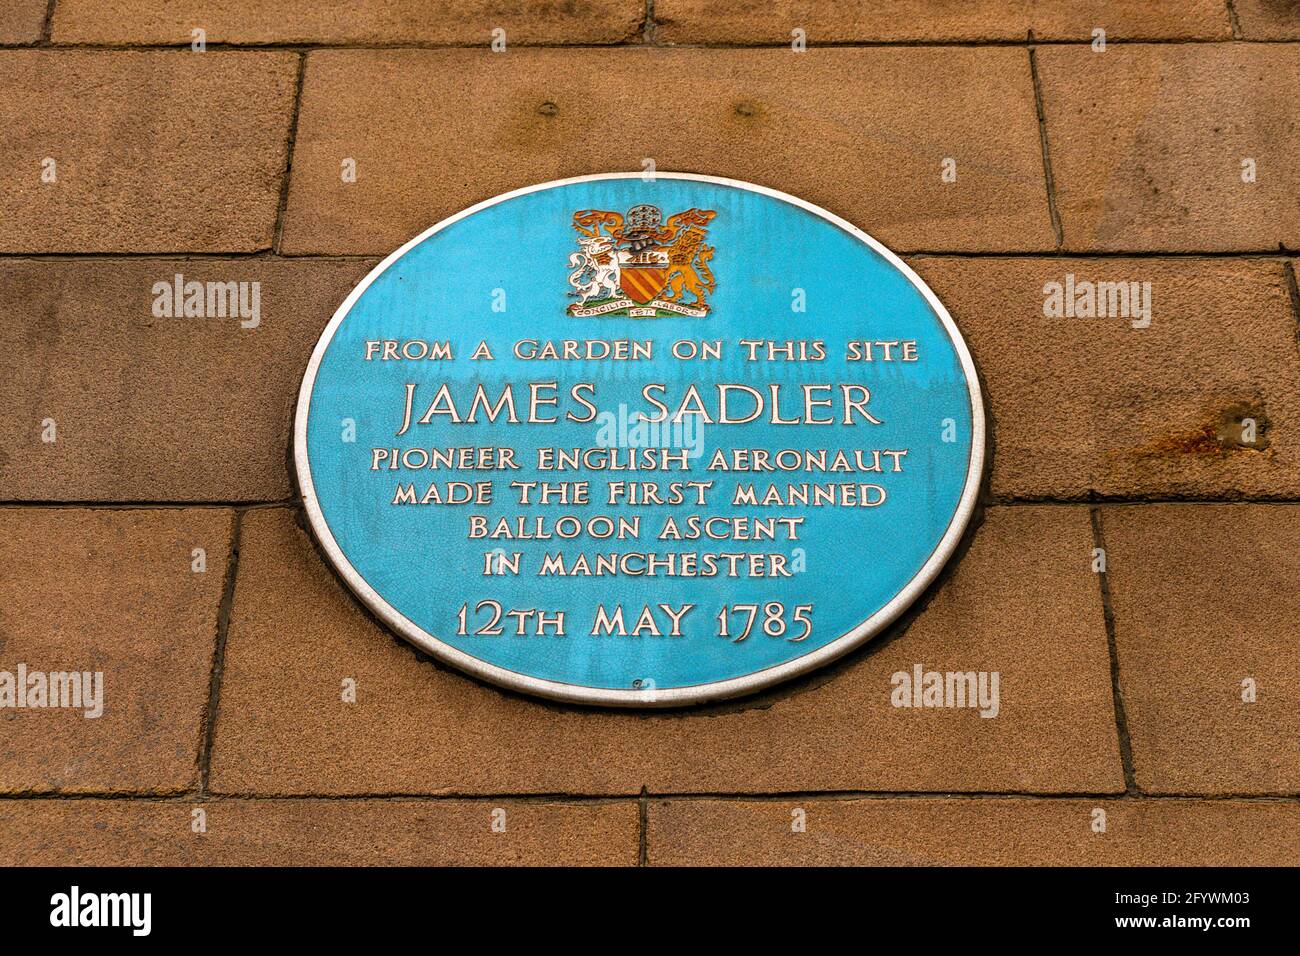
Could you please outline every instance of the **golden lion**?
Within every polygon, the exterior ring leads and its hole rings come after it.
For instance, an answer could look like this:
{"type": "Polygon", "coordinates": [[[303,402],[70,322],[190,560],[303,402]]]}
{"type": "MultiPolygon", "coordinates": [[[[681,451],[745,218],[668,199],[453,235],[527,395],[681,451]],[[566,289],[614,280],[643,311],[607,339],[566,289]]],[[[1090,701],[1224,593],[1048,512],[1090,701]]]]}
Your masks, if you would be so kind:
{"type": "Polygon", "coordinates": [[[662,296],[665,300],[707,309],[704,292],[713,293],[717,282],[706,263],[712,259],[714,248],[696,243],[698,255],[693,247],[689,255],[684,254],[679,258],[675,250],[682,240],[669,248],[670,268],[666,286],[662,296]],[[686,303],[681,301],[685,292],[689,292],[694,298],[694,302],[686,303]]]}
{"type": "Polygon", "coordinates": [[[717,282],[706,264],[712,257],[714,248],[703,244],[704,231],[694,228],[688,228],[672,243],[664,248],[668,251],[670,265],[666,286],[661,296],[666,300],[706,309],[705,292],[713,293],[717,282]],[[688,303],[681,302],[686,291],[693,295],[695,301],[688,303]]]}

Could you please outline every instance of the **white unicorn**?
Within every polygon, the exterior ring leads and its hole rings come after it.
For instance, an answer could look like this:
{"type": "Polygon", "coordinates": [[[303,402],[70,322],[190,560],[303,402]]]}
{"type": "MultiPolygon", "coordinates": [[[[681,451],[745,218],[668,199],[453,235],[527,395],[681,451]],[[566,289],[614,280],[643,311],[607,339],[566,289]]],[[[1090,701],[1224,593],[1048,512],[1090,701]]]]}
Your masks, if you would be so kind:
{"type": "Polygon", "coordinates": [[[619,253],[615,251],[612,238],[605,236],[578,239],[581,251],[570,254],[568,267],[577,269],[569,275],[569,283],[576,291],[568,293],[580,297],[580,305],[585,306],[588,300],[594,297],[611,298],[620,294],[621,271],[619,253]]]}

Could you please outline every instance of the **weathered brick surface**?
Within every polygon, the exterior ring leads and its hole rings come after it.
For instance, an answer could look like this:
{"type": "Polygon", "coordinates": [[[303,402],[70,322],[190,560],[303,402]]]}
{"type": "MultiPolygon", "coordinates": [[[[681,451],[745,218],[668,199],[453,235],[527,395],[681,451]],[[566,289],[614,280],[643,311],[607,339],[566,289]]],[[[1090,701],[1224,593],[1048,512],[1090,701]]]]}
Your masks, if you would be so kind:
{"type": "Polygon", "coordinates": [[[1300,505],[1165,505],[1103,508],[1102,513],[1122,688],[1138,786],[1148,791],[1199,794],[1300,793],[1300,620],[1295,599],[1300,570],[1300,505]],[[1243,680],[1255,682],[1257,700],[1243,702],[1243,680]]]}
{"type": "Polygon", "coordinates": [[[647,843],[650,865],[930,865],[1021,866],[1040,865],[1201,866],[1292,865],[1300,849],[1300,805],[1290,802],[1080,799],[802,799],[773,801],[698,800],[652,800],[649,805],[647,843]],[[792,832],[792,810],[805,810],[806,832],[792,832]],[[1105,811],[1105,833],[1094,832],[1094,810],[1105,811]]]}
{"type": "Polygon", "coordinates": [[[655,42],[681,43],[730,42],[790,44],[792,29],[803,28],[808,44],[862,41],[936,41],[1025,40],[1031,31],[1038,39],[1091,39],[1094,28],[1104,29],[1108,39],[1230,39],[1230,23],[1224,5],[1216,0],[1038,0],[1032,4],[1002,0],[966,0],[956,3],[935,3],[929,0],[817,0],[810,2],[751,0],[655,0],[655,42]]]}
{"type": "Polygon", "coordinates": [[[11,500],[281,500],[290,494],[287,455],[293,403],[312,348],[333,311],[374,262],[363,260],[90,259],[0,261],[0,403],[8,412],[0,421],[0,498],[11,500]],[[186,282],[258,282],[260,323],[246,329],[240,317],[154,317],[155,282],[174,284],[178,272],[186,282]],[[57,442],[42,442],[43,421],[56,421],[57,442]]]}
{"type": "Polygon", "coordinates": [[[1232,5],[1235,11],[1243,38],[1251,40],[1271,40],[1300,39],[1300,4],[1293,0],[1233,0],[1232,5]]]}
{"type": "Polygon", "coordinates": [[[0,193],[0,252],[80,252],[247,251],[270,248],[276,218],[298,67],[296,54],[252,52],[111,52],[12,50],[0,52],[0,174],[7,186],[0,193]],[[44,159],[56,160],[57,182],[42,181],[44,159]]]}
{"type": "Polygon", "coordinates": [[[1300,125],[1295,122],[1294,104],[1300,97],[1300,44],[1169,44],[1165,45],[1115,45],[1098,54],[1083,46],[1041,47],[1037,53],[1057,199],[1067,250],[1265,251],[1300,245],[1300,184],[1294,159],[1300,152],[1300,125]],[[1258,181],[1242,182],[1242,162],[1254,158],[1258,181]]]}
{"type": "Polygon", "coordinates": [[[364,801],[314,800],[267,801],[219,800],[200,804],[188,801],[101,800],[43,801],[0,801],[0,864],[24,866],[256,865],[260,866],[599,865],[635,865],[638,854],[638,805],[634,802],[411,801],[407,800],[364,801]],[[193,811],[200,806],[206,814],[206,833],[193,833],[193,811]],[[505,832],[492,831],[494,811],[499,819],[504,811],[505,832]]]}
{"type": "Polygon", "coordinates": [[[970,344],[987,389],[994,436],[992,491],[1001,496],[1062,498],[1088,495],[1226,497],[1300,495],[1300,354],[1296,350],[1295,323],[1282,264],[1271,260],[1133,259],[962,259],[914,258],[911,263],[945,303],[970,344]],[[1071,273],[1077,282],[1151,282],[1150,327],[1134,328],[1130,318],[1045,317],[1045,284],[1065,282],[1071,273]],[[1256,419],[1256,442],[1244,445],[1243,420],[1256,419]]]}
{"type": "Polygon", "coordinates": [[[285,251],[387,253],[440,219],[510,189],[568,176],[615,170],[641,170],[643,159],[653,159],[658,169],[716,174],[780,188],[839,213],[898,250],[1039,250],[1053,247],[1030,70],[1024,49],[824,49],[797,56],[781,50],[685,50],[624,48],[592,51],[518,50],[500,56],[484,51],[324,51],[308,55],[284,237],[285,251]],[[665,127],[663,97],[644,95],[647,74],[666,76],[680,93],[665,127]],[[357,182],[343,183],[339,164],[348,157],[357,160],[357,182]],[[943,158],[957,159],[958,183],[941,182],[943,158]],[[601,96],[592,96],[591,76],[601,76],[601,96]]]}
{"type": "Polygon", "coordinates": [[[48,4],[47,0],[7,0],[0,8],[0,44],[11,44],[32,43],[40,40],[48,4]]]}
{"type": "Polygon", "coordinates": [[[82,710],[33,706],[0,708],[0,792],[171,792],[195,786],[220,603],[231,544],[232,513],[224,509],[143,510],[29,509],[0,508],[0,670],[16,675],[20,663],[31,673],[102,671],[102,716],[87,718],[82,710]],[[192,572],[194,548],[206,551],[206,572],[192,572]]]}
{"type": "Polygon", "coordinates": [[[653,792],[783,792],[822,789],[1096,792],[1122,789],[1099,586],[1089,569],[1092,541],[1087,510],[1081,507],[992,509],[957,571],[899,640],[872,647],[842,665],[770,696],[709,709],[647,715],[564,708],[503,693],[426,662],[396,638],[380,630],[325,568],[288,510],[259,509],[244,516],[239,576],[231,620],[213,764],[214,791],[241,794],[421,792],[637,793],[644,784],[653,792]],[[988,720],[972,710],[893,708],[890,675],[918,663],[935,670],[1000,671],[1001,714],[988,720]],[[349,676],[357,681],[357,703],[341,703],[340,684],[349,676]]]}
{"type": "Polygon", "coordinates": [[[504,29],[507,44],[613,43],[639,37],[645,13],[645,0],[514,0],[508,3],[480,0],[433,3],[428,0],[392,0],[359,4],[350,0],[280,0],[272,5],[259,0],[172,0],[163,6],[147,0],[60,0],[53,23],[53,40],[57,43],[190,43],[193,28],[204,28],[208,42],[248,43],[480,44],[486,47],[493,39],[493,29],[504,29]]]}

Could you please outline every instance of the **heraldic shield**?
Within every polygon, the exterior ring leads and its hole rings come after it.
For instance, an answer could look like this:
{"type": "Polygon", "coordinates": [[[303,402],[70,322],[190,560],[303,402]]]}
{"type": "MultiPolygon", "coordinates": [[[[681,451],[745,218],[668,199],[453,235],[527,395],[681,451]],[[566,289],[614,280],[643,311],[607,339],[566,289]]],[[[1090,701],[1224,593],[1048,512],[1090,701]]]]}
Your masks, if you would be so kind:
{"type": "Polygon", "coordinates": [[[574,213],[573,225],[578,234],[578,250],[569,256],[569,294],[579,300],[568,307],[568,314],[580,317],[615,315],[650,318],[666,315],[707,316],[709,307],[707,299],[717,285],[709,264],[715,249],[705,243],[708,225],[716,215],[716,211],[694,208],[675,214],[664,221],[659,207],[642,203],[623,213],[601,210],[581,210],[574,213]]]}

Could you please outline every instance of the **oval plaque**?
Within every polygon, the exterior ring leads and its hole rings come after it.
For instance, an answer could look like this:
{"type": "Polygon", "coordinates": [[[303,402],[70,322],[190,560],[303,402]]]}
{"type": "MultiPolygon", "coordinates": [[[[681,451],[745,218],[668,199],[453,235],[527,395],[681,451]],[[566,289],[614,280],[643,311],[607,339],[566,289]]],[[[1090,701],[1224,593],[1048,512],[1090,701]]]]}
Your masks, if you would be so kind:
{"type": "Polygon", "coordinates": [[[940,301],[900,259],[848,222],[796,198],[754,185],[697,174],[604,174],[542,184],[496,197],[439,223],[385,259],[347,296],[314,350],[299,394],[294,459],[310,526],[344,581],[389,627],[441,660],[501,686],[573,702],[631,706],[679,705],[743,694],[808,671],[853,649],[888,625],[925,589],[954,550],[973,510],[984,459],[984,416],[975,370],[961,336],[940,301]]]}

